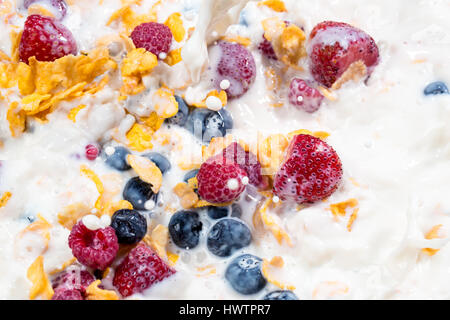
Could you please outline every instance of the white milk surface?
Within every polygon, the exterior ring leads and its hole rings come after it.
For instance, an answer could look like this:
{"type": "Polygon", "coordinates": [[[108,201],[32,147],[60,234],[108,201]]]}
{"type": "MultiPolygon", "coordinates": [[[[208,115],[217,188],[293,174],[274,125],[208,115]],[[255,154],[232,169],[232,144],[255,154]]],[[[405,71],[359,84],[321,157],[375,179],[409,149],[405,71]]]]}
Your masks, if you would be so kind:
{"type": "MultiPolygon", "coordinates": [[[[233,135],[250,139],[259,132],[265,135],[304,129],[330,132],[327,142],[338,152],[343,164],[344,174],[341,186],[330,198],[299,210],[293,205],[283,204],[282,209],[272,213],[291,238],[292,246],[278,243],[270,231],[255,235],[252,244],[228,258],[218,258],[209,253],[205,244],[206,232],[213,222],[200,210],[203,226],[200,246],[190,251],[182,250],[170,243],[169,250],[181,256],[175,265],[176,274],[129,299],[259,299],[277,287],[271,284],[255,296],[243,296],[233,290],[224,278],[225,267],[237,254],[250,253],[269,260],[276,256],[283,257],[284,265],[273,277],[295,287],[294,292],[301,299],[450,299],[450,155],[450,95],[423,96],[423,88],[432,81],[450,82],[450,4],[448,0],[334,0],[284,0],[288,12],[278,13],[249,0],[240,13],[241,24],[229,26],[227,34],[251,38],[250,48],[257,64],[257,78],[250,90],[243,97],[229,101],[227,108],[234,118],[233,135]],[[347,22],[365,31],[374,38],[380,50],[381,59],[367,83],[349,82],[334,93],[336,100],[325,99],[319,111],[308,114],[288,104],[286,88],[280,92],[282,107],[273,107],[266,85],[266,63],[257,48],[263,33],[261,20],[275,16],[302,25],[307,35],[317,23],[327,20],[347,22]],[[349,215],[336,219],[327,207],[351,198],[358,199],[358,214],[350,232],[347,228],[349,215]],[[442,225],[437,239],[427,240],[425,236],[435,225],[442,225]],[[435,255],[425,255],[423,248],[439,249],[435,255]],[[215,273],[200,272],[206,265],[215,268],[215,273]]],[[[69,231],[58,224],[57,215],[69,204],[80,202],[93,205],[99,195],[92,181],[80,174],[80,166],[85,164],[116,189],[116,198],[121,199],[122,188],[133,172],[120,173],[106,166],[100,156],[95,162],[84,159],[84,147],[90,143],[110,143],[110,130],[124,124],[127,109],[133,116],[133,106],[118,100],[117,86],[112,82],[94,96],[85,96],[75,101],[61,103],[46,124],[30,122],[26,133],[16,139],[11,136],[6,118],[7,101],[0,98],[0,140],[4,141],[0,153],[0,193],[8,191],[13,194],[6,206],[0,209],[0,299],[27,299],[32,284],[26,277],[28,266],[42,253],[46,272],[56,269],[72,257],[67,241],[69,231]],[[53,225],[48,249],[44,250],[42,237],[22,237],[18,235],[39,213],[53,225]],[[76,124],[67,118],[68,111],[80,104],[88,106],[78,114],[76,124]]],[[[161,80],[180,95],[189,92],[201,100],[210,89],[202,77],[183,88],[184,80],[202,75],[208,62],[204,51],[192,52],[192,48],[202,48],[204,38],[209,38],[211,18],[230,9],[219,0],[165,0],[158,12],[158,21],[163,23],[172,12],[181,12],[186,29],[192,26],[198,28],[183,54],[183,62],[173,67],[161,65],[144,82],[150,90],[161,80]]],[[[119,0],[69,1],[69,10],[63,22],[72,32],[81,50],[90,51],[100,37],[118,34],[118,25],[105,26],[111,14],[122,6],[119,0]]],[[[150,223],[167,225],[171,215],[163,209],[167,203],[180,211],[181,207],[172,190],[186,172],[176,165],[184,155],[176,148],[179,143],[196,151],[200,148],[194,137],[183,128],[162,126],[161,131],[169,133],[175,142],[163,146],[155,140],[153,150],[164,154],[171,161],[172,169],[164,176],[159,207],[146,214],[150,223]]],[[[0,50],[10,53],[10,31],[22,28],[27,12],[8,20],[0,19],[0,50]]],[[[242,196],[243,218],[254,232],[252,217],[256,203],[242,196]]],[[[146,12],[157,1],[143,0],[142,5],[132,7],[138,12],[146,12]]],[[[288,80],[294,76],[312,78],[308,72],[289,70],[285,75],[288,80]]],[[[229,19],[237,23],[236,14],[229,19]]]]}

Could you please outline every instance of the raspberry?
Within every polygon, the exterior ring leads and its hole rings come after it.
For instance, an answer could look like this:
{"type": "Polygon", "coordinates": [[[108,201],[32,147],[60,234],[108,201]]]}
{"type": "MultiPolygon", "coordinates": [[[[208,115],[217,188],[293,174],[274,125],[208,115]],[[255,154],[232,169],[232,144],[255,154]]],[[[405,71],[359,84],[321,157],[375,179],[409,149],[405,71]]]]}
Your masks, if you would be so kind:
{"type": "Polygon", "coordinates": [[[159,282],[177,272],[169,266],[151,249],[145,244],[141,243],[132,250],[129,253],[116,269],[113,280],[113,285],[115,286],[122,296],[126,297],[136,293],[142,292],[150,287],[155,283],[159,282]]]}
{"type": "Polygon", "coordinates": [[[55,291],[53,297],[52,295],[52,300],[84,300],[82,295],[80,292],[80,291],[72,289],[61,288],[56,290],[55,291]]]}
{"type": "Polygon", "coordinates": [[[75,55],[77,52],[77,47],[76,42],[71,32],[66,27],[56,20],[54,18],[37,15],[30,15],[25,22],[24,27],[19,46],[19,56],[21,61],[27,63],[30,57],[35,56],[38,61],[53,61],[64,56],[71,54],[75,55]]]}
{"type": "Polygon", "coordinates": [[[370,74],[379,61],[379,53],[378,48],[373,38],[363,31],[345,23],[326,21],[317,25],[311,32],[309,50],[311,72],[315,80],[327,87],[331,87],[336,80],[344,73],[351,64],[359,60],[363,61],[367,68],[368,74],[370,74]]]}
{"type": "Polygon", "coordinates": [[[163,24],[154,22],[150,22],[141,24],[134,29],[131,34],[131,38],[134,44],[138,48],[143,48],[159,57],[160,53],[168,53],[171,45],[173,36],[170,28],[163,24]]]}
{"type": "Polygon", "coordinates": [[[110,266],[116,256],[119,247],[118,244],[118,240],[115,231],[112,227],[108,227],[96,230],[90,230],[84,225],[82,221],[79,221],[72,229],[69,238],[69,246],[72,250],[73,255],[77,258],[80,263],[90,268],[103,270],[110,266]]]}
{"type": "Polygon", "coordinates": [[[259,44],[258,48],[265,57],[272,60],[277,60],[277,57],[273,47],[271,43],[266,39],[265,39],[263,35],[263,41],[259,44]]]}
{"type": "Polygon", "coordinates": [[[94,276],[90,274],[87,270],[82,270],[76,267],[71,267],[59,275],[52,281],[52,285],[55,290],[61,289],[74,290],[79,291],[83,296],[87,287],[95,280],[94,276]]]}
{"type": "Polygon", "coordinates": [[[311,83],[302,79],[295,78],[291,81],[289,95],[289,99],[290,103],[298,108],[310,113],[317,111],[320,107],[321,104],[324,97],[317,89],[313,88],[311,83]]]}
{"type": "Polygon", "coordinates": [[[85,148],[85,155],[87,159],[92,161],[96,159],[97,158],[99,154],[99,150],[96,146],[92,144],[87,144],[85,148]]]}
{"type": "Polygon", "coordinates": [[[310,202],[321,200],[331,195],[337,188],[342,176],[342,167],[340,159],[334,149],[325,142],[318,138],[308,135],[301,134],[294,137],[289,146],[287,152],[287,157],[275,177],[274,182],[273,192],[283,200],[293,200],[300,204],[310,202]]]}
{"type": "Polygon", "coordinates": [[[224,41],[220,41],[216,46],[212,47],[210,54],[210,58],[213,63],[212,69],[214,73],[212,81],[218,90],[221,90],[220,83],[224,80],[228,80],[230,84],[229,88],[226,90],[228,98],[235,98],[241,96],[249,90],[250,85],[254,82],[256,75],[256,65],[253,57],[250,51],[240,44],[236,43],[232,43],[224,41]]]}
{"type": "Polygon", "coordinates": [[[245,185],[242,180],[244,178],[248,178],[247,172],[237,164],[226,161],[221,154],[210,158],[202,164],[197,175],[198,185],[198,193],[203,199],[211,203],[224,203],[236,200],[245,189],[245,185]]]}
{"type": "Polygon", "coordinates": [[[247,173],[249,179],[249,183],[257,187],[262,184],[262,172],[261,165],[256,156],[252,153],[243,149],[237,142],[233,142],[233,143],[223,150],[223,157],[227,159],[236,164],[247,173]]]}
{"type": "MultiPolygon", "coordinates": [[[[49,0],[49,4],[54,10],[51,11],[56,11],[56,15],[58,19],[61,19],[66,15],[67,11],[67,3],[63,0],[49,0]]],[[[24,0],[23,4],[25,9],[28,9],[28,7],[37,2],[44,2],[41,0],[24,0]]]]}

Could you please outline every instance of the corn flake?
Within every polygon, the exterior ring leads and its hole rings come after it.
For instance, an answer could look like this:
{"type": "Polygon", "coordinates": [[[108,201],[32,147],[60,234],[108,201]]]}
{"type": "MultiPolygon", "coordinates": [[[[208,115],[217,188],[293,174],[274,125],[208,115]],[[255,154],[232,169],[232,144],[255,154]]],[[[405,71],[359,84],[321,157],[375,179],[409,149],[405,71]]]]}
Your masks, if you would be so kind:
{"type": "Polygon", "coordinates": [[[99,286],[101,283],[100,279],[93,282],[86,288],[86,295],[87,300],[119,300],[119,297],[115,291],[109,290],[100,289],[99,286]]]}
{"type": "Polygon", "coordinates": [[[10,104],[6,117],[9,123],[9,126],[12,137],[17,137],[19,136],[25,131],[26,127],[26,117],[25,112],[17,108],[19,106],[18,102],[14,102],[10,104]]]}
{"type": "Polygon", "coordinates": [[[168,17],[164,24],[169,27],[175,40],[175,41],[179,42],[183,40],[186,34],[186,31],[183,25],[183,21],[181,18],[181,14],[177,12],[175,12],[168,17]]]}
{"type": "MultiPolygon", "coordinates": [[[[426,234],[424,238],[428,240],[440,238],[439,233],[439,232],[443,225],[441,224],[433,226],[426,234]]],[[[428,256],[432,256],[436,254],[439,250],[440,249],[427,248],[423,248],[422,251],[424,253],[428,255],[428,256]]]]}
{"type": "Polygon", "coordinates": [[[146,126],[141,124],[135,123],[131,129],[127,132],[126,137],[129,142],[128,146],[133,150],[140,152],[153,148],[153,144],[151,142],[153,133],[152,129],[146,126]]]}
{"type": "Polygon", "coordinates": [[[260,3],[259,1],[258,6],[266,6],[273,10],[277,12],[285,12],[287,11],[285,5],[283,1],[279,0],[266,0],[261,2],[260,3]]]}
{"type": "Polygon", "coordinates": [[[12,193],[10,192],[5,192],[0,199],[0,208],[5,207],[12,195],[12,193]]]}
{"type": "Polygon", "coordinates": [[[280,268],[282,267],[284,263],[281,257],[274,257],[270,263],[268,260],[264,259],[263,260],[261,271],[268,282],[280,288],[281,289],[291,290],[295,290],[295,286],[284,284],[278,280],[277,281],[273,275],[272,275],[270,271],[274,268],[280,268]]]}
{"type": "Polygon", "coordinates": [[[51,299],[54,293],[51,283],[47,275],[44,270],[43,260],[43,256],[39,256],[30,266],[27,271],[27,278],[31,281],[32,285],[30,290],[29,297],[32,301],[33,300],[41,296],[49,301],[51,299]]]}
{"type": "Polygon", "coordinates": [[[166,59],[165,57],[164,62],[170,66],[172,66],[182,61],[182,55],[181,57],[182,48],[178,48],[178,49],[173,50],[168,53],[166,59]]]}
{"type": "Polygon", "coordinates": [[[158,193],[162,183],[162,174],[160,170],[153,161],[145,157],[130,154],[126,157],[129,164],[134,170],[138,175],[140,179],[152,185],[152,190],[155,194],[158,193]]]}
{"type": "Polygon", "coordinates": [[[77,221],[86,215],[90,214],[91,212],[91,208],[87,205],[85,203],[79,202],[81,203],[77,203],[66,206],[62,211],[63,212],[58,213],[58,222],[64,227],[70,230],[71,230],[73,226],[77,223],[77,221]]]}
{"type": "Polygon", "coordinates": [[[182,182],[180,183],[179,183],[173,188],[173,192],[179,197],[181,206],[185,209],[193,208],[199,201],[198,195],[194,191],[188,184],[182,182]]]}

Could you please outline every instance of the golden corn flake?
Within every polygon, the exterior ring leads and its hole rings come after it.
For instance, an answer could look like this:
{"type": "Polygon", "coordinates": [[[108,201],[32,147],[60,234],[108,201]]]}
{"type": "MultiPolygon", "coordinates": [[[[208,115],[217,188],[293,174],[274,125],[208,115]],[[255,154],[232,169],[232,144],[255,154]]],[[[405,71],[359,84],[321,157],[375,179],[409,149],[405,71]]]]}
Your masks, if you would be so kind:
{"type": "Polygon", "coordinates": [[[223,107],[227,105],[227,96],[226,92],[222,90],[223,91],[218,92],[217,90],[212,90],[207,94],[206,98],[202,101],[198,103],[195,103],[195,101],[192,105],[195,107],[200,108],[207,108],[206,101],[208,97],[213,96],[217,98],[221,101],[223,107]]]}
{"type": "Polygon", "coordinates": [[[289,142],[294,136],[302,134],[310,135],[323,140],[330,136],[330,134],[324,131],[320,131],[312,132],[306,129],[301,129],[288,133],[288,138],[289,142]]]}
{"type": "Polygon", "coordinates": [[[351,80],[356,81],[357,81],[366,77],[367,75],[367,68],[364,62],[360,60],[357,61],[352,63],[342,75],[332,86],[332,90],[337,90],[341,88],[343,84],[351,80]]]}
{"type": "Polygon", "coordinates": [[[178,111],[178,103],[175,98],[173,91],[164,87],[160,87],[157,91],[153,93],[152,98],[154,108],[158,116],[166,119],[171,117],[175,115],[178,111]]]}
{"type": "Polygon", "coordinates": [[[81,173],[91,180],[93,181],[96,186],[99,196],[96,201],[95,206],[98,210],[101,210],[102,205],[101,207],[102,198],[104,193],[104,189],[103,184],[99,177],[97,176],[93,170],[89,169],[86,165],[82,165],[80,168],[81,173]]]}
{"type": "Polygon", "coordinates": [[[200,200],[195,204],[195,208],[201,208],[210,206],[223,207],[229,206],[233,203],[232,202],[222,203],[211,203],[205,200],[200,200]]]}
{"type": "MultiPolygon", "coordinates": [[[[275,278],[272,273],[273,272],[273,268],[280,268],[279,265],[281,264],[273,264],[264,258],[263,261],[261,271],[264,276],[268,282],[284,290],[295,290],[295,286],[285,284],[275,278]]],[[[277,257],[276,262],[280,263],[279,259],[283,260],[279,257],[277,257]]],[[[282,262],[281,267],[283,264],[282,262]]]]}
{"type": "Polygon", "coordinates": [[[129,164],[134,170],[138,175],[140,179],[152,185],[151,189],[155,194],[158,193],[162,183],[162,174],[160,170],[153,161],[145,157],[136,155],[129,154],[127,157],[127,160],[129,164]]]}
{"type": "Polygon", "coordinates": [[[16,85],[17,81],[16,76],[16,66],[13,64],[9,62],[0,62],[0,87],[3,88],[10,88],[16,85]]]}
{"type": "Polygon", "coordinates": [[[189,209],[194,207],[199,201],[199,199],[197,193],[187,184],[182,182],[180,183],[179,183],[173,188],[173,192],[179,197],[181,206],[185,209],[189,209]]]}
{"type": "Polygon", "coordinates": [[[202,146],[202,156],[203,162],[220,152],[224,149],[228,147],[233,141],[234,139],[232,135],[227,134],[225,137],[216,137],[212,138],[209,145],[207,146],[202,146]]]}
{"type": "Polygon", "coordinates": [[[132,32],[134,28],[143,23],[152,22],[157,22],[157,17],[156,6],[160,3],[158,2],[153,6],[148,14],[138,14],[134,12],[131,8],[131,4],[127,4],[118,10],[114,12],[108,21],[106,25],[109,25],[118,19],[122,23],[128,35],[132,32]]]}
{"type": "Polygon", "coordinates": [[[347,229],[350,233],[352,231],[353,225],[358,215],[359,210],[360,209],[356,208],[351,215],[347,224],[347,229]]]}
{"type": "MultiPolygon", "coordinates": [[[[428,240],[440,238],[439,233],[439,232],[443,225],[441,224],[433,226],[426,234],[424,238],[428,240]]],[[[424,253],[428,255],[428,256],[432,256],[436,254],[439,250],[440,249],[427,248],[423,248],[422,251],[424,253]]]]}
{"type": "Polygon", "coordinates": [[[1,196],[0,201],[0,208],[5,207],[12,195],[12,193],[10,192],[6,192],[1,196]]]}
{"type": "Polygon", "coordinates": [[[71,121],[76,122],[76,117],[79,112],[80,111],[85,108],[86,108],[86,105],[82,104],[70,110],[68,117],[71,121]]]}
{"type": "Polygon", "coordinates": [[[262,221],[265,228],[271,231],[277,241],[280,245],[283,243],[283,239],[289,246],[292,246],[292,242],[288,233],[281,228],[277,223],[275,217],[269,214],[268,211],[270,205],[273,204],[272,198],[268,198],[263,204],[259,211],[261,221],[262,221]]]}
{"type": "Polygon", "coordinates": [[[275,173],[278,169],[284,159],[284,153],[289,144],[289,143],[285,136],[281,134],[273,134],[264,139],[259,139],[258,145],[257,154],[258,159],[261,164],[263,171],[264,175],[269,175],[275,173]]]}
{"type": "Polygon", "coordinates": [[[167,260],[168,259],[167,252],[166,248],[169,241],[169,235],[168,228],[160,224],[159,224],[152,230],[151,234],[146,236],[144,240],[158,255],[159,256],[165,260],[167,260]]]}
{"type": "Polygon", "coordinates": [[[70,230],[76,224],[78,220],[87,215],[91,213],[91,207],[81,201],[80,203],[75,203],[67,206],[57,215],[59,223],[64,227],[70,230]]]}
{"type": "Polygon", "coordinates": [[[157,131],[162,125],[163,124],[165,119],[161,117],[160,118],[156,112],[152,112],[149,117],[142,117],[139,119],[142,123],[148,127],[150,127],[153,131],[157,131]]]}
{"type": "Polygon", "coordinates": [[[341,216],[342,217],[346,215],[346,209],[349,208],[353,208],[357,206],[359,204],[358,203],[357,199],[352,198],[345,201],[339,203],[331,204],[329,208],[328,209],[332,212],[335,217],[341,216]]]}
{"type": "Polygon", "coordinates": [[[119,300],[119,297],[115,291],[109,290],[100,289],[99,286],[101,283],[100,279],[93,282],[86,288],[86,299],[89,300],[119,300]]]}
{"type": "Polygon", "coordinates": [[[258,6],[266,6],[277,12],[285,12],[287,11],[285,5],[283,1],[279,0],[266,0],[261,2],[260,3],[259,1],[258,6]]]}
{"type": "Polygon", "coordinates": [[[198,277],[205,277],[216,274],[217,271],[215,266],[211,265],[207,265],[205,266],[196,268],[198,272],[196,275],[198,277]]]}
{"type": "Polygon", "coordinates": [[[29,225],[17,235],[21,238],[26,234],[30,232],[34,232],[40,235],[44,240],[45,245],[44,248],[43,252],[45,252],[48,248],[48,244],[50,240],[50,230],[53,226],[44,218],[39,214],[37,215],[38,219],[29,225]]]}
{"type": "Polygon", "coordinates": [[[148,51],[143,48],[137,48],[127,53],[127,56],[123,60],[121,67],[122,76],[127,77],[136,76],[141,77],[150,73],[157,64],[158,63],[157,58],[154,54],[148,51]]]}
{"type": "Polygon", "coordinates": [[[224,36],[220,39],[228,42],[237,43],[247,47],[251,45],[251,39],[237,35],[232,35],[234,36],[224,36]]]}
{"type": "Polygon", "coordinates": [[[9,126],[12,137],[16,137],[20,136],[20,134],[24,132],[26,127],[26,116],[25,112],[19,109],[18,106],[19,106],[18,102],[14,102],[10,104],[6,117],[9,123],[9,126]]]}
{"type": "Polygon", "coordinates": [[[126,137],[129,141],[128,146],[133,150],[140,152],[153,148],[153,144],[151,142],[153,133],[152,129],[146,126],[141,124],[135,123],[131,129],[130,129],[126,135],[126,137]]]}
{"type": "Polygon", "coordinates": [[[29,299],[33,300],[39,297],[49,300],[51,299],[54,293],[51,283],[47,275],[44,270],[43,260],[43,256],[39,256],[30,266],[27,271],[27,278],[31,281],[32,285],[29,294],[29,299]]]}
{"type": "Polygon", "coordinates": [[[126,209],[132,210],[133,209],[133,205],[129,202],[125,200],[120,200],[116,202],[107,202],[103,208],[102,209],[102,215],[105,214],[111,216],[117,211],[119,210],[126,209]]]}
{"type": "Polygon", "coordinates": [[[167,18],[167,19],[164,24],[169,27],[172,33],[175,40],[175,41],[179,42],[183,40],[186,34],[186,31],[183,25],[183,21],[181,18],[181,14],[177,12],[172,14],[167,18]]]}
{"type": "Polygon", "coordinates": [[[164,62],[170,66],[172,66],[182,61],[182,55],[181,57],[182,48],[178,48],[178,49],[173,50],[168,53],[166,59],[165,57],[164,62]]]}
{"type": "Polygon", "coordinates": [[[172,266],[174,266],[178,260],[179,259],[179,255],[176,254],[169,251],[167,252],[169,264],[172,266]]]}

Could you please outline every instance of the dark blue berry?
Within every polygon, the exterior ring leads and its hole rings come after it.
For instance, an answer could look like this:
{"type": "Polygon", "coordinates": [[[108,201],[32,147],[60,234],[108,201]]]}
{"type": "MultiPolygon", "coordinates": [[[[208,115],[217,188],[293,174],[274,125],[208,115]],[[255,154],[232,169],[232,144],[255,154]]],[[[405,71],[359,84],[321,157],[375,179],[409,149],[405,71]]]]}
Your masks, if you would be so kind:
{"type": "Polygon", "coordinates": [[[130,151],[123,147],[119,146],[118,146],[114,148],[115,150],[113,154],[109,155],[105,154],[107,153],[103,153],[105,156],[105,163],[111,167],[119,171],[126,171],[130,169],[131,169],[126,159],[128,154],[130,154],[130,151]]]}
{"type": "Polygon", "coordinates": [[[202,229],[202,222],[200,221],[198,213],[193,211],[179,211],[172,216],[169,223],[168,227],[171,238],[175,245],[181,248],[186,249],[190,249],[194,248],[198,245],[200,236],[200,232],[202,229]]]}
{"type": "Polygon", "coordinates": [[[207,246],[210,252],[220,257],[227,257],[232,255],[236,251],[247,246],[251,243],[252,238],[250,229],[241,221],[233,218],[220,219],[215,225],[214,224],[208,233],[207,238],[207,246]]]}
{"type": "Polygon", "coordinates": [[[445,83],[440,81],[436,81],[438,82],[433,82],[426,86],[426,87],[424,90],[424,94],[427,95],[434,95],[447,94],[450,92],[449,91],[445,83]]]}
{"type": "Polygon", "coordinates": [[[221,137],[225,136],[227,130],[233,129],[233,121],[231,116],[227,110],[223,109],[219,111],[212,111],[208,109],[200,108],[196,108],[189,114],[188,119],[186,123],[186,128],[198,138],[204,142],[209,143],[212,138],[217,137],[221,137]]]}
{"type": "Polygon", "coordinates": [[[279,290],[271,292],[264,296],[263,300],[298,300],[298,298],[292,291],[286,290],[279,290]]]}
{"type": "Polygon", "coordinates": [[[184,182],[188,183],[189,180],[195,177],[196,177],[196,176],[199,171],[198,169],[193,169],[195,170],[192,170],[186,173],[183,179],[184,182]]]}
{"type": "Polygon", "coordinates": [[[232,261],[227,268],[225,273],[225,277],[232,287],[238,292],[244,295],[254,294],[262,290],[265,286],[267,282],[263,276],[261,271],[262,261],[260,258],[250,254],[246,254],[239,256],[232,261]]]}
{"type": "Polygon", "coordinates": [[[145,217],[136,210],[123,209],[115,212],[112,217],[111,222],[111,227],[114,229],[118,239],[118,242],[122,244],[133,244],[137,243],[142,240],[147,232],[147,222],[145,217]]]}
{"type": "Polygon", "coordinates": [[[157,203],[157,195],[151,189],[152,185],[143,181],[138,177],[132,177],[127,183],[124,188],[123,193],[123,198],[128,201],[132,204],[134,209],[141,210],[146,210],[145,205],[146,201],[151,200],[157,203]]]}
{"type": "Polygon", "coordinates": [[[187,120],[189,109],[187,105],[184,100],[180,97],[176,95],[175,94],[175,98],[178,103],[178,111],[176,115],[168,119],[167,120],[168,123],[173,125],[184,126],[187,120]]]}
{"type": "Polygon", "coordinates": [[[160,170],[162,174],[163,174],[168,171],[171,167],[170,161],[165,157],[159,153],[155,152],[153,152],[143,155],[146,157],[155,163],[155,164],[160,170]]]}
{"type": "Polygon", "coordinates": [[[207,208],[207,215],[212,219],[220,219],[228,216],[230,209],[230,207],[224,207],[210,206],[208,207],[207,208]]]}

